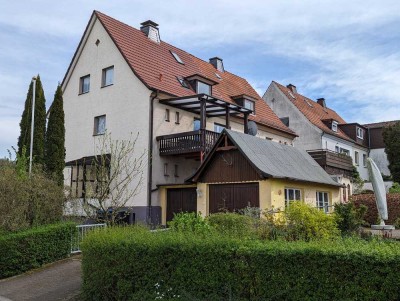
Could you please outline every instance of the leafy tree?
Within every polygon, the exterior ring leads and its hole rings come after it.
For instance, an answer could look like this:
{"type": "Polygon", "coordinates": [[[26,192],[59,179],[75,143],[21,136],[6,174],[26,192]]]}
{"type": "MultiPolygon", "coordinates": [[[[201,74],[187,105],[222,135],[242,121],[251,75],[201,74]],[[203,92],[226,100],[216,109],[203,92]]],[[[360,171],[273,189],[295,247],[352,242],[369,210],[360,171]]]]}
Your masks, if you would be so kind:
{"type": "Polygon", "coordinates": [[[53,176],[55,181],[61,186],[63,185],[63,171],[65,164],[65,132],[64,117],[63,102],[62,91],[61,86],[58,86],[54,96],[54,100],[49,111],[50,115],[49,117],[46,135],[45,144],[45,166],[47,173],[53,176]]]}
{"type": "MultiPolygon", "coordinates": [[[[33,151],[33,162],[35,163],[44,164],[44,144],[46,125],[46,115],[45,96],[39,74],[36,81],[35,102],[34,134],[33,151]]],[[[27,97],[25,103],[25,107],[22,116],[20,124],[20,135],[18,141],[18,154],[22,155],[24,145],[29,153],[30,145],[31,125],[33,84],[31,83],[28,90],[27,97]]]]}
{"type": "Polygon", "coordinates": [[[400,182],[400,121],[395,124],[391,126],[384,128],[383,133],[383,138],[385,145],[385,150],[389,163],[389,169],[391,173],[394,182],[400,182]]]}

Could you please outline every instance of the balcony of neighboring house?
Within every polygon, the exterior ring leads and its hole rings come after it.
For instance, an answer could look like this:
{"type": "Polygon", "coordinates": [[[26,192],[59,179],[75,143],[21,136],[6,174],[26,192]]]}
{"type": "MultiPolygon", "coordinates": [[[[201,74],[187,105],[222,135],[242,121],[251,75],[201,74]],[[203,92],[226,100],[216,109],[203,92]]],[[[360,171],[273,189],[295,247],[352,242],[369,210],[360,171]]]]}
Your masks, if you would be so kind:
{"type": "Polygon", "coordinates": [[[344,153],[340,153],[333,151],[325,149],[319,149],[315,150],[311,150],[307,151],[316,162],[329,174],[343,174],[349,176],[351,176],[353,169],[353,163],[352,158],[348,155],[344,153]]]}
{"type": "Polygon", "coordinates": [[[193,131],[170,134],[156,137],[159,145],[159,150],[160,156],[183,156],[189,158],[193,158],[202,160],[206,154],[210,151],[219,136],[218,132],[210,131],[206,129],[206,122],[207,118],[216,117],[225,117],[225,123],[224,127],[230,129],[230,117],[239,115],[244,117],[244,132],[248,133],[248,117],[253,111],[240,106],[205,94],[199,94],[197,95],[165,99],[158,101],[162,104],[170,106],[193,113],[199,117],[198,122],[198,127],[193,131]]]}

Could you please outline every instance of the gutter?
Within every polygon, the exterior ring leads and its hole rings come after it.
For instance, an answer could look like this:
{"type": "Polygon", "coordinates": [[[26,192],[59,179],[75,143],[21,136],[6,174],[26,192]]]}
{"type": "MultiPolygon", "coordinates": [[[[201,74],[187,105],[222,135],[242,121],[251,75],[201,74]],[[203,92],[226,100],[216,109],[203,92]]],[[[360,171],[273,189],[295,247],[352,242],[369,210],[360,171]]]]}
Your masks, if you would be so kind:
{"type": "Polygon", "coordinates": [[[147,219],[147,223],[148,225],[152,225],[152,176],[153,142],[153,123],[154,113],[153,115],[154,107],[154,100],[158,97],[159,91],[154,89],[150,96],[149,122],[149,133],[148,150],[149,148],[148,155],[148,171],[147,194],[148,212],[147,219]]]}

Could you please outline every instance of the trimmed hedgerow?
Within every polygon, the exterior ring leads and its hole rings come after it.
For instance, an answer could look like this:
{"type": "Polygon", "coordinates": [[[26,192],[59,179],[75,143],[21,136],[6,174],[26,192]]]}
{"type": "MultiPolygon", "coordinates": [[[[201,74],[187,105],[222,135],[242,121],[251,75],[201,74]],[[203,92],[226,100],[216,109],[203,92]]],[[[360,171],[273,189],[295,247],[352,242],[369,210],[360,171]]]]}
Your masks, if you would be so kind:
{"type": "Polygon", "coordinates": [[[71,235],[76,229],[75,224],[71,223],[61,223],[37,227],[23,231],[0,236],[0,278],[10,277],[32,269],[37,268],[43,265],[66,257],[70,254],[71,242],[71,235]]]}
{"type": "Polygon", "coordinates": [[[211,234],[199,235],[195,233],[168,231],[151,233],[143,229],[131,228],[115,228],[90,234],[83,243],[83,297],[88,300],[277,300],[400,300],[400,249],[398,243],[378,241],[363,241],[352,239],[304,242],[241,240],[225,235],[211,234]]]}

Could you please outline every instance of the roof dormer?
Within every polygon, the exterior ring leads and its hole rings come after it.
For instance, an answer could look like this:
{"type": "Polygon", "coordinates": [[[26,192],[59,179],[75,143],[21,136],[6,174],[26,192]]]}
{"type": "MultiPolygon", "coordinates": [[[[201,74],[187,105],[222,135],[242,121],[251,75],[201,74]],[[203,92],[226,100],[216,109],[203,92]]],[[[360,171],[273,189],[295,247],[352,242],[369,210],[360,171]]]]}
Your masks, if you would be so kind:
{"type": "Polygon", "coordinates": [[[253,113],[251,114],[255,114],[255,101],[257,100],[250,96],[245,94],[240,94],[242,95],[237,95],[232,97],[233,100],[239,105],[245,108],[252,110],[253,113]]]}
{"type": "Polygon", "coordinates": [[[215,81],[203,76],[198,74],[194,74],[185,78],[190,84],[197,94],[201,94],[212,95],[212,86],[216,84],[218,84],[219,83],[215,81]]]}

